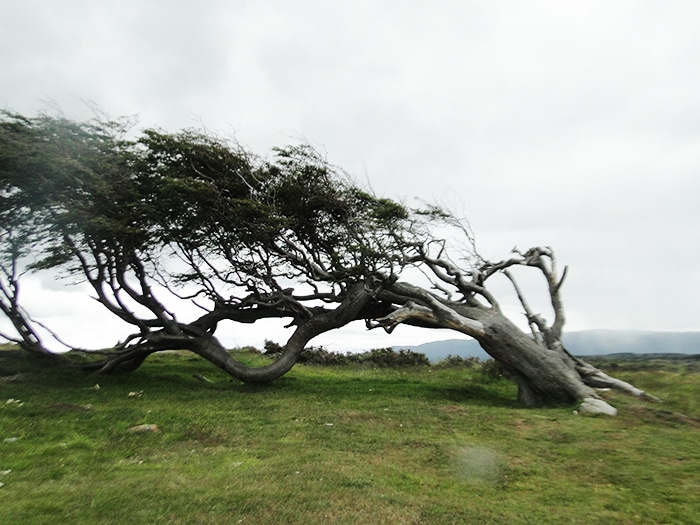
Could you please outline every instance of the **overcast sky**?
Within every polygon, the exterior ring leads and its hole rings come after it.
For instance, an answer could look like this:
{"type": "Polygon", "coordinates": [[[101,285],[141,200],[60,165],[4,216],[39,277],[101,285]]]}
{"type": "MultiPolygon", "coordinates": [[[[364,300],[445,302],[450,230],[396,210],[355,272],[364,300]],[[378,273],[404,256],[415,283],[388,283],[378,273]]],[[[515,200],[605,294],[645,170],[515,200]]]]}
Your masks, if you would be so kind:
{"type": "MultiPolygon", "coordinates": [[[[570,330],[597,328],[700,331],[700,1],[535,1],[285,0],[159,0],[79,1],[5,0],[0,3],[0,107],[30,114],[57,106],[71,119],[90,117],[89,103],[97,104],[111,116],[138,115],[141,127],[156,126],[171,130],[201,125],[232,138],[259,154],[303,138],[325,151],[328,157],[379,194],[411,203],[415,197],[447,204],[470,219],[482,255],[500,259],[515,246],[551,245],[570,270],[563,292],[570,330]]],[[[27,285],[27,304],[41,317],[70,331],[91,327],[90,344],[112,334],[113,320],[85,321],[98,308],[48,279],[27,285]]],[[[457,334],[397,330],[391,338],[367,334],[359,326],[323,338],[333,349],[408,344],[453,337],[457,334]]],[[[243,329],[227,336],[230,344],[259,344],[273,329],[243,329]]]]}

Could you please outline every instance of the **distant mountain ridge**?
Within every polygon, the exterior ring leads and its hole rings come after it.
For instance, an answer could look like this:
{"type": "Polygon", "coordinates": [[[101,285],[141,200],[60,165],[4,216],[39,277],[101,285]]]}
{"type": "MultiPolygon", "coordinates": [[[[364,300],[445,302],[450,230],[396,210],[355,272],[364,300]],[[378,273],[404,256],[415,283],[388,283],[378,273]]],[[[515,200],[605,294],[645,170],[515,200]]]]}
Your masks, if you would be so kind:
{"type": "MultiPolygon", "coordinates": [[[[645,354],[651,353],[700,354],[700,332],[672,332],[632,331],[597,329],[565,333],[563,337],[564,344],[571,353],[578,356],[595,356],[622,353],[645,354]]],[[[413,346],[398,346],[393,349],[407,349],[425,354],[432,363],[444,359],[449,355],[464,357],[476,357],[483,360],[490,358],[474,339],[451,339],[442,341],[436,341],[413,346]]]]}

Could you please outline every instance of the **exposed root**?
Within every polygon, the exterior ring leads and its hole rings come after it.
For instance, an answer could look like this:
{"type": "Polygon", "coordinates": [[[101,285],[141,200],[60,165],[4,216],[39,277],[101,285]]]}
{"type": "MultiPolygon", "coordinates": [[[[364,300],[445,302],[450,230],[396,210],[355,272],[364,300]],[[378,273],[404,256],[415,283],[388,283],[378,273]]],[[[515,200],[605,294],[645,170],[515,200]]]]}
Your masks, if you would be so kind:
{"type": "Polygon", "coordinates": [[[629,383],[613,377],[609,376],[600,370],[580,360],[577,360],[577,370],[585,384],[594,388],[610,388],[625,392],[640,398],[656,402],[662,402],[661,399],[649,393],[637,388],[629,383]]]}

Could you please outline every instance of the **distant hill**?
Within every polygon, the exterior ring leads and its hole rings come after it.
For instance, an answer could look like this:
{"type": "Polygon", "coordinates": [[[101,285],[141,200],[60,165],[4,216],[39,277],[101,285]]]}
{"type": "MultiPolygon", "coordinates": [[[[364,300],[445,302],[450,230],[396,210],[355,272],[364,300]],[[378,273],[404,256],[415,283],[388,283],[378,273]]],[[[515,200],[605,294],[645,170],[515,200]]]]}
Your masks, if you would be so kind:
{"type": "Polygon", "coordinates": [[[700,332],[663,332],[641,331],[595,330],[575,332],[564,335],[564,343],[571,353],[581,356],[598,355],[605,355],[613,353],[661,353],[700,354],[700,332]]]}
{"type": "Polygon", "coordinates": [[[392,347],[396,350],[405,349],[425,354],[431,362],[436,362],[444,359],[450,355],[465,357],[476,357],[483,360],[490,358],[481,348],[477,341],[473,339],[449,339],[451,340],[436,341],[414,346],[402,346],[392,347]]]}
{"type": "MultiPolygon", "coordinates": [[[[571,353],[578,356],[596,356],[625,353],[638,354],[700,354],[700,332],[662,332],[640,331],[600,330],[588,330],[564,334],[564,344],[571,353]]],[[[449,354],[464,357],[476,357],[480,359],[488,359],[489,357],[474,339],[451,339],[442,341],[436,341],[414,346],[399,346],[394,349],[407,349],[425,354],[432,363],[445,359],[449,354]]]]}

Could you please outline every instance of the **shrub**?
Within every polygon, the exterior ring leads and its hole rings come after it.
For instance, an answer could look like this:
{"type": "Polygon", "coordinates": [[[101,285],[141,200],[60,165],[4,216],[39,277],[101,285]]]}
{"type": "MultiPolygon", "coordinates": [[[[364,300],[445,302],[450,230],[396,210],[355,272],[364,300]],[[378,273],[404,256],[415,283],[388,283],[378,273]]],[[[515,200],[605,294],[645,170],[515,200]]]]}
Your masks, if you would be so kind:
{"type": "Polygon", "coordinates": [[[283,346],[273,341],[269,340],[265,340],[264,345],[264,350],[263,354],[267,356],[273,357],[277,356],[283,352],[283,346]]]}
{"type": "Polygon", "coordinates": [[[481,371],[484,376],[495,379],[500,379],[502,378],[511,379],[510,375],[502,366],[502,365],[493,359],[489,359],[481,364],[481,371]]]}
{"type": "Polygon", "coordinates": [[[298,359],[299,363],[324,366],[345,365],[349,364],[348,354],[342,354],[329,351],[322,347],[310,347],[303,350],[298,359]]]}
{"type": "Polygon", "coordinates": [[[446,358],[440,361],[436,364],[436,368],[473,368],[479,365],[482,362],[476,357],[464,357],[453,355],[448,355],[446,358]]]}
{"type": "MultiPolygon", "coordinates": [[[[324,366],[340,366],[353,364],[368,365],[384,368],[413,367],[429,366],[430,362],[425,354],[405,349],[395,350],[389,347],[369,350],[361,353],[340,353],[330,351],[321,346],[305,348],[300,355],[297,362],[301,364],[324,366]]],[[[279,357],[283,350],[283,346],[270,340],[265,340],[263,353],[266,357],[275,358],[279,357]]]]}
{"type": "Polygon", "coordinates": [[[404,349],[397,351],[392,348],[378,348],[360,354],[356,354],[358,358],[358,362],[363,363],[371,364],[378,367],[404,367],[429,366],[430,362],[425,354],[420,353],[404,349]]]}
{"type": "Polygon", "coordinates": [[[326,366],[348,365],[352,364],[367,365],[386,368],[429,366],[429,360],[424,354],[406,350],[395,351],[391,348],[374,349],[360,353],[349,353],[343,354],[329,351],[322,347],[311,347],[304,350],[300,356],[298,362],[308,364],[326,366]]]}

